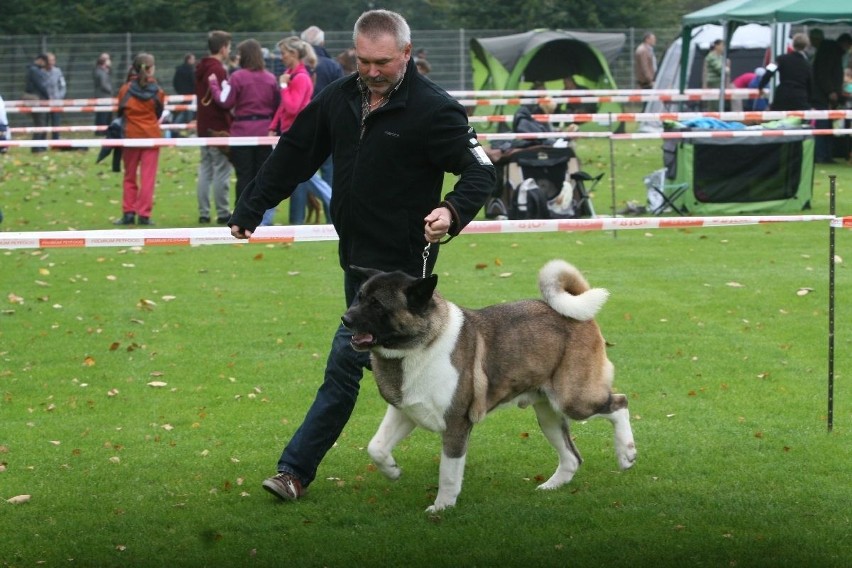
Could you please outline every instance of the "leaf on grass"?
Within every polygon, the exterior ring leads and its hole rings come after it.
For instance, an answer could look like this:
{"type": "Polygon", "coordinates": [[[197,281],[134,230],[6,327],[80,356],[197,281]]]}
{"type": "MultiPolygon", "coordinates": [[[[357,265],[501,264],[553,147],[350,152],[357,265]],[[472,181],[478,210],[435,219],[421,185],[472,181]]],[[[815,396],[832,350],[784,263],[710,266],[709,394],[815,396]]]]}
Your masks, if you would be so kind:
{"type": "Polygon", "coordinates": [[[147,311],[152,311],[156,307],[156,303],[150,300],[142,298],[139,301],[137,305],[140,309],[147,311]]]}
{"type": "Polygon", "coordinates": [[[834,258],[834,263],[837,264],[842,264],[843,262],[842,258],[838,255],[835,255],[834,258]]]}
{"type": "Polygon", "coordinates": [[[9,303],[22,305],[23,303],[24,305],[24,298],[10,292],[7,296],[9,303]]]}
{"type": "Polygon", "coordinates": [[[504,272],[499,275],[500,278],[507,278],[513,276],[513,273],[509,272],[504,272]]]}
{"type": "Polygon", "coordinates": [[[115,351],[120,347],[120,343],[118,342],[114,342],[110,344],[109,351],[115,351]]]}
{"type": "Polygon", "coordinates": [[[31,495],[24,494],[22,495],[18,495],[7,499],[7,503],[14,504],[14,505],[26,503],[31,500],[31,495]]]}
{"type": "Polygon", "coordinates": [[[741,288],[745,287],[743,284],[733,281],[726,283],[726,286],[734,288],[741,288]]]}
{"type": "Polygon", "coordinates": [[[162,428],[163,429],[167,431],[171,431],[175,428],[170,424],[165,424],[161,426],[162,428]]]}
{"type": "Polygon", "coordinates": [[[813,288],[806,287],[802,287],[797,290],[796,294],[799,296],[804,296],[808,294],[813,291],[813,288]]]}
{"type": "Polygon", "coordinates": [[[61,445],[61,441],[57,440],[53,440],[49,442],[51,443],[50,444],[57,446],[61,445]]]}
{"type": "Polygon", "coordinates": [[[151,377],[161,377],[165,374],[163,372],[159,371],[152,371],[150,374],[151,377]]]}
{"type": "Polygon", "coordinates": [[[119,394],[119,390],[115,388],[111,388],[107,393],[107,396],[110,397],[114,397],[118,395],[119,394]]]}
{"type": "Polygon", "coordinates": [[[117,456],[113,456],[109,458],[110,463],[119,464],[121,460],[120,461],[120,457],[117,456]]]}
{"type": "Polygon", "coordinates": [[[487,263],[478,263],[475,265],[475,269],[479,270],[483,270],[489,267],[487,263]]]}
{"type": "Polygon", "coordinates": [[[162,381],[152,381],[148,383],[147,382],[147,386],[155,388],[161,388],[167,386],[167,383],[162,381]]]}
{"type": "Polygon", "coordinates": [[[95,359],[91,356],[86,356],[83,361],[83,365],[86,366],[90,367],[95,365],[96,363],[95,359]]]}
{"type": "Polygon", "coordinates": [[[172,295],[165,295],[161,297],[162,300],[168,302],[176,299],[176,296],[172,295]]]}

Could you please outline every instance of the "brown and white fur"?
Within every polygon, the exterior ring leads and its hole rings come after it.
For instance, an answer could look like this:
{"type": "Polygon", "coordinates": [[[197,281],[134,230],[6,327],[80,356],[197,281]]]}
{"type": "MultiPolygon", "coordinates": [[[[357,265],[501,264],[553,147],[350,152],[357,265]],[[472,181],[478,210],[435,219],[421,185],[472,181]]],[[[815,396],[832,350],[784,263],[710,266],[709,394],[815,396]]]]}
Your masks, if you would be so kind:
{"type": "Polygon", "coordinates": [[[569,263],[554,259],[541,268],[539,282],[543,300],[525,300],[472,310],[457,306],[436,293],[437,276],[418,279],[399,272],[388,273],[351,267],[367,279],[353,304],[342,317],[343,324],[353,333],[351,344],[357,350],[370,350],[373,372],[381,395],[389,404],[386,414],[367,450],[380,471],[391,480],[402,474],[391,452],[417,426],[443,434],[438,494],[429,513],[454,506],[461,489],[468,441],[472,427],[494,409],[504,404],[532,405],[544,435],[557,452],[559,463],[554,474],[537,489],[555,489],[571,481],[582,460],[569,434],[569,419],[581,420],[600,415],[613,423],[616,457],[621,470],[632,466],[637,456],[625,396],[611,392],[614,369],[605,352],[606,345],[594,317],[609,295],[605,289],[591,289],[582,274],[569,263]]]}

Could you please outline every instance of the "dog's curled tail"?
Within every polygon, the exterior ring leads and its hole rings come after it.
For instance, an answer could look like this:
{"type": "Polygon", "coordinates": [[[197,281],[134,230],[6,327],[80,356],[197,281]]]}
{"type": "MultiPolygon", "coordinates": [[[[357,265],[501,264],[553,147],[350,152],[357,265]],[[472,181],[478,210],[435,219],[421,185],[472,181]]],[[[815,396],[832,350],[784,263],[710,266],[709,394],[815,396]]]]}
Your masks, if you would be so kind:
{"type": "Polygon", "coordinates": [[[582,321],[592,320],[608,298],[609,292],[602,288],[591,288],[587,281],[576,267],[562,260],[552,260],[541,269],[539,275],[539,285],[544,301],[561,315],[582,321]]]}

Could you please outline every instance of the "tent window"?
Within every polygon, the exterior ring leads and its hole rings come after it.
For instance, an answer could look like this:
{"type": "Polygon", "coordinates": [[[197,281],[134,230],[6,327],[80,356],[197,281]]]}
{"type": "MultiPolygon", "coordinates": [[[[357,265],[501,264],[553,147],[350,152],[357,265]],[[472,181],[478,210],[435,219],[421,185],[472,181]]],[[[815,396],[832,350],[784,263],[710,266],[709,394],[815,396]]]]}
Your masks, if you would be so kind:
{"type": "Polygon", "coordinates": [[[741,145],[710,145],[694,144],[694,194],[698,201],[708,203],[747,203],[789,199],[795,197],[801,179],[802,169],[803,149],[801,140],[789,142],[741,145]]]}

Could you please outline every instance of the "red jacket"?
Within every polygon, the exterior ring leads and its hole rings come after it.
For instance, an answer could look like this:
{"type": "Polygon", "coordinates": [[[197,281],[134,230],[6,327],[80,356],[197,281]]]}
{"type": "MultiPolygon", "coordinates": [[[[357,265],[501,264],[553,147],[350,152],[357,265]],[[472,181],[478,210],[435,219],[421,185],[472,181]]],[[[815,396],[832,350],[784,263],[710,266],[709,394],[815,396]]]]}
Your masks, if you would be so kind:
{"type": "Polygon", "coordinates": [[[121,115],[125,118],[125,138],[160,138],[162,134],[159,122],[165,103],[165,92],[154,83],[148,84],[143,90],[137,82],[128,82],[121,87],[118,94],[121,115]],[[127,91],[131,89],[131,95],[125,98],[127,91]],[[133,96],[134,92],[142,96],[133,96]]]}
{"type": "Polygon", "coordinates": [[[200,60],[196,66],[195,73],[195,92],[197,100],[197,111],[196,115],[197,125],[197,136],[202,137],[215,136],[210,131],[230,131],[231,115],[229,111],[218,106],[212,99],[213,95],[209,87],[208,78],[211,73],[216,76],[220,85],[227,77],[227,71],[221,62],[213,56],[207,56],[200,60]]]}

